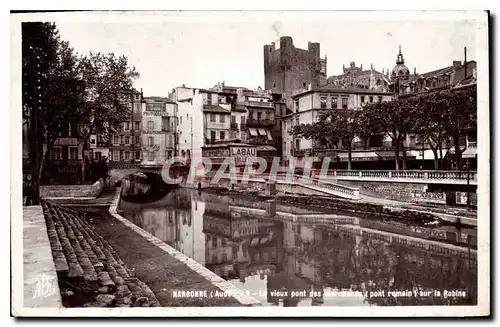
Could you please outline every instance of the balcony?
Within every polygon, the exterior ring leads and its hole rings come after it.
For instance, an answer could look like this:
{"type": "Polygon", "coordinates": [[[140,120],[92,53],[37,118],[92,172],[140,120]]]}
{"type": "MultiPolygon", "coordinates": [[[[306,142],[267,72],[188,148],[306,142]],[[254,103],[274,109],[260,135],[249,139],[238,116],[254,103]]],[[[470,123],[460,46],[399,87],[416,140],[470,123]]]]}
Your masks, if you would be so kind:
{"type": "Polygon", "coordinates": [[[247,125],[243,123],[241,124],[240,125],[240,130],[246,130],[247,126],[247,125]]]}
{"type": "Polygon", "coordinates": [[[257,107],[270,109],[274,109],[274,105],[273,102],[268,102],[250,101],[245,101],[245,105],[251,107],[257,107]]]}
{"type": "Polygon", "coordinates": [[[274,127],[275,123],[275,120],[267,119],[260,119],[262,120],[254,119],[248,119],[247,122],[247,126],[269,127],[274,127]]]}
{"type": "Polygon", "coordinates": [[[175,132],[175,128],[173,127],[162,127],[161,131],[164,132],[169,132],[173,133],[175,132]]]}
{"type": "Polygon", "coordinates": [[[238,129],[238,124],[236,123],[231,123],[230,125],[230,129],[233,130],[238,130],[239,128],[238,129]]]}
{"type": "Polygon", "coordinates": [[[475,141],[473,142],[468,142],[467,145],[468,148],[477,148],[477,142],[475,141]]]}

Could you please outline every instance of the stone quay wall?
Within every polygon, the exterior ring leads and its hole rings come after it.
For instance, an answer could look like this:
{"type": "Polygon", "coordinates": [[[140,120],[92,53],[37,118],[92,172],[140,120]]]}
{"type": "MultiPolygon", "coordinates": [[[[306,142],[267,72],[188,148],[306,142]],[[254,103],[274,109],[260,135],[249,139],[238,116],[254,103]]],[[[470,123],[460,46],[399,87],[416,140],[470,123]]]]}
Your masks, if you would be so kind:
{"type": "Polygon", "coordinates": [[[40,194],[42,198],[69,198],[67,197],[81,198],[85,197],[90,198],[96,198],[100,194],[106,184],[102,178],[91,185],[58,185],[40,186],[40,194]]]}

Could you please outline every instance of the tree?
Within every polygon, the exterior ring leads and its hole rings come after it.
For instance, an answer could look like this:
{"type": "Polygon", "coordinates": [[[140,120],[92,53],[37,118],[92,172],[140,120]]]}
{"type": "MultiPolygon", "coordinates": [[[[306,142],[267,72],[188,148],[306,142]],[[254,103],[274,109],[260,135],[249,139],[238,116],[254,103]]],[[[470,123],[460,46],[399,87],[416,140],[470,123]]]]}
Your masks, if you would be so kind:
{"type": "MultiPolygon", "coordinates": [[[[135,79],[139,77],[139,73],[135,70],[135,67],[129,67],[127,57],[123,56],[117,57],[113,52],[107,55],[91,52],[90,54],[81,57],[79,63],[83,80],[85,84],[84,99],[84,103],[79,109],[77,114],[78,120],[79,141],[83,153],[91,135],[108,133],[119,129],[122,122],[131,116],[132,110],[130,98],[133,92],[133,83],[135,79]]],[[[82,162],[82,181],[85,180],[86,159],[84,155],[82,162]]]]}
{"type": "Polygon", "coordinates": [[[462,169],[462,152],[459,141],[462,135],[477,128],[477,88],[474,86],[456,90],[453,89],[440,92],[440,96],[444,102],[444,117],[446,134],[450,137],[455,150],[455,154],[457,169],[462,169]]]}
{"type": "Polygon", "coordinates": [[[417,119],[415,125],[415,130],[424,140],[428,142],[435,156],[435,168],[442,168],[443,150],[443,144],[451,138],[454,149],[458,169],[462,169],[461,160],[462,151],[459,144],[460,136],[472,130],[476,129],[477,123],[476,87],[471,87],[459,90],[455,90],[451,89],[438,92],[428,93],[420,96],[416,99],[419,110],[414,115],[417,119]]]}
{"type": "Polygon", "coordinates": [[[359,115],[357,110],[329,110],[320,114],[318,121],[310,124],[302,124],[294,126],[290,132],[297,137],[301,137],[325,143],[332,149],[338,142],[340,140],[343,147],[347,148],[348,152],[348,169],[350,170],[352,166],[352,143],[356,135],[359,134],[360,128],[357,117],[359,115]]]}
{"type": "Polygon", "coordinates": [[[375,130],[377,130],[390,137],[395,149],[395,160],[396,170],[400,170],[400,153],[403,152],[403,169],[406,169],[406,153],[404,143],[406,136],[414,130],[416,103],[413,99],[408,100],[404,99],[392,100],[388,101],[364,104],[363,110],[368,120],[375,130]]]}
{"type": "Polygon", "coordinates": [[[39,203],[39,188],[46,159],[58,136],[74,115],[76,108],[81,102],[82,82],[77,78],[76,65],[76,58],[68,44],[60,40],[56,26],[52,23],[30,22],[22,24],[22,50],[23,90],[22,94],[23,106],[23,119],[26,123],[28,132],[29,156],[29,162],[32,178],[32,191],[31,202],[35,204],[39,203]],[[47,145],[44,152],[43,148],[44,142],[47,145]]]}

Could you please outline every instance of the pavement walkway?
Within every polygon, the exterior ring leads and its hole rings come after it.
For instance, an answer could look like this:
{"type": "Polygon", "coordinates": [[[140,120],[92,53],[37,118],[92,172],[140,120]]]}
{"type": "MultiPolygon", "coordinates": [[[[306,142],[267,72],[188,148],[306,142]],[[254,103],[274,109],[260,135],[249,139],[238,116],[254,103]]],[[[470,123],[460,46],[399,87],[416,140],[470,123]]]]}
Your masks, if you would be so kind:
{"type": "Polygon", "coordinates": [[[62,304],[55,265],[52,254],[44,216],[41,206],[27,206],[23,208],[23,268],[24,290],[24,308],[62,308],[62,304]]]}

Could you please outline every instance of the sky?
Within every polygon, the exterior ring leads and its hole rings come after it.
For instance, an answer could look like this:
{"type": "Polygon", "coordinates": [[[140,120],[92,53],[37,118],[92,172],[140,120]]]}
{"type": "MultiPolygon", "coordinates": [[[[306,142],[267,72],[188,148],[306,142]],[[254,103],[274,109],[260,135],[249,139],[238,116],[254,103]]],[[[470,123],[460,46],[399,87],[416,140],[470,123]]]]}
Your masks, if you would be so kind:
{"type": "Polygon", "coordinates": [[[453,60],[464,60],[464,47],[467,47],[467,60],[475,60],[477,46],[476,42],[477,24],[466,15],[449,16],[445,15],[421,16],[413,17],[399,11],[384,15],[367,12],[363,14],[320,12],[244,12],[150,13],[145,12],[129,14],[108,14],[103,18],[90,13],[80,14],[76,20],[68,12],[53,18],[62,36],[78,53],[99,52],[128,56],[129,62],[140,72],[140,78],[134,83],[137,89],[143,88],[145,96],[166,96],[173,87],[184,84],[191,87],[209,88],[224,80],[226,85],[243,86],[251,88],[264,87],[263,45],[275,42],[278,49],[280,36],[291,36],[295,47],[306,49],[309,41],[320,43],[321,57],[327,56],[327,76],[342,74],[343,63],[347,66],[352,61],[366,69],[372,64],[378,71],[394,68],[399,45],[407,65],[412,73],[415,67],[419,74],[451,65],[453,60]]]}

